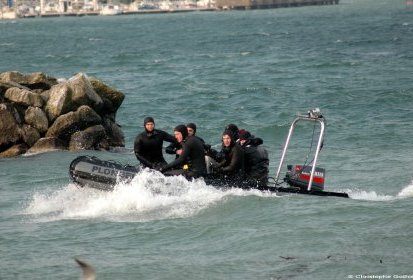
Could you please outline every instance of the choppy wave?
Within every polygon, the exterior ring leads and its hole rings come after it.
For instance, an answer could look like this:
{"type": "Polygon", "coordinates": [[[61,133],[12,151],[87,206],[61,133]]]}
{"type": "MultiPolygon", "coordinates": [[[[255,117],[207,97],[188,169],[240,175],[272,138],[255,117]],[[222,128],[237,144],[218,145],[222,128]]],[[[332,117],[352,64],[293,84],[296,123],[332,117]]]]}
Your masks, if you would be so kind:
{"type": "Polygon", "coordinates": [[[361,190],[357,188],[350,188],[346,190],[343,191],[347,193],[348,193],[350,198],[357,200],[376,201],[389,201],[413,197],[413,181],[409,185],[405,187],[395,195],[390,195],[377,193],[376,191],[369,191],[361,190]]]}
{"type": "Polygon", "coordinates": [[[159,173],[144,170],[136,176],[131,183],[118,183],[112,193],[89,188],[80,188],[72,183],[60,189],[54,191],[36,192],[32,197],[24,214],[31,215],[37,221],[46,222],[67,219],[80,219],[101,218],[116,221],[132,221],[140,222],[192,216],[217,203],[224,201],[231,196],[277,196],[273,194],[265,193],[255,190],[247,191],[239,189],[222,190],[206,185],[203,180],[188,181],[183,177],[166,177],[159,173]]]}

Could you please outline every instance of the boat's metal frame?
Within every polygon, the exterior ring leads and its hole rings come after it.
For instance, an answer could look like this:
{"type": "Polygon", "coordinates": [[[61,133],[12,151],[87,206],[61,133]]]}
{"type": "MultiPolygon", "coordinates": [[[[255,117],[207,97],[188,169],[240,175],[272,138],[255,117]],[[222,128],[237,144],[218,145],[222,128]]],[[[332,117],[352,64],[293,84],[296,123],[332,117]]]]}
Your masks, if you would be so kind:
{"type": "Polygon", "coordinates": [[[320,110],[317,108],[308,111],[307,115],[299,115],[295,118],[290,127],[289,131],[284,147],[279,165],[277,171],[275,181],[276,185],[278,185],[279,177],[280,179],[280,174],[285,158],[290,141],[295,128],[298,122],[303,121],[317,123],[320,125],[320,131],[318,139],[317,147],[315,153],[313,161],[312,166],[309,182],[307,187],[307,191],[311,191],[312,187],[313,180],[318,158],[322,145],[324,137],[325,125],[325,118],[321,115],[320,110]]]}

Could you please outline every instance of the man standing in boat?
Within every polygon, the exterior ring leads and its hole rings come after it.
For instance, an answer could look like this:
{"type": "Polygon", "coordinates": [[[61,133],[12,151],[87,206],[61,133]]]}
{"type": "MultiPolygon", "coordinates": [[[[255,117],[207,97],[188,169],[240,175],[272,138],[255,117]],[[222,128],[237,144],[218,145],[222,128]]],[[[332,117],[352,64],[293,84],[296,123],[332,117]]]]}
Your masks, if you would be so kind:
{"type": "Polygon", "coordinates": [[[162,149],[163,151],[163,141],[171,142],[172,143],[176,143],[175,137],[162,130],[155,129],[155,123],[153,117],[146,117],[144,120],[144,131],[137,136],[134,143],[134,152],[137,158],[143,166],[151,168],[159,168],[159,167],[167,164],[163,156],[162,149]]]}

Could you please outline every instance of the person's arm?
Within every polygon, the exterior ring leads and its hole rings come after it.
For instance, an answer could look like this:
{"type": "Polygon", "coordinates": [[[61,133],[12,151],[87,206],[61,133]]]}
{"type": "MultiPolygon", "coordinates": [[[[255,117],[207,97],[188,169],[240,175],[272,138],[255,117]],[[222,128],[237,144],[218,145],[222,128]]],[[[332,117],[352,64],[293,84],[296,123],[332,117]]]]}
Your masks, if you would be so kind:
{"type": "Polygon", "coordinates": [[[172,135],[164,131],[162,131],[163,140],[168,142],[176,144],[178,143],[175,137],[172,135]]]}
{"type": "Polygon", "coordinates": [[[226,163],[226,160],[225,159],[213,166],[215,168],[219,168],[223,167],[226,163]]]}
{"type": "Polygon", "coordinates": [[[183,166],[187,160],[188,157],[190,153],[190,150],[189,145],[183,145],[181,155],[176,159],[168,164],[162,168],[162,171],[165,171],[177,166],[183,166]]]}
{"type": "Polygon", "coordinates": [[[140,162],[142,164],[147,167],[151,168],[153,167],[151,162],[146,159],[146,158],[141,155],[142,146],[142,142],[140,137],[139,136],[135,139],[134,146],[134,152],[136,157],[140,162]]]}
{"type": "Polygon", "coordinates": [[[242,157],[242,151],[234,147],[234,152],[232,156],[230,164],[227,166],[222,168],[223,171],[226,172],[231,172],[236,171],[237,167],[241,165],[242,163],[243,158],[242,157]]]}
{"type": "Polygon", "coordinates": [[[170,145],[165,148],[165,152],[169,154],[176,154],[176,152],[178,149],[178,145],[174,143],[171,143],[170,145]]]}

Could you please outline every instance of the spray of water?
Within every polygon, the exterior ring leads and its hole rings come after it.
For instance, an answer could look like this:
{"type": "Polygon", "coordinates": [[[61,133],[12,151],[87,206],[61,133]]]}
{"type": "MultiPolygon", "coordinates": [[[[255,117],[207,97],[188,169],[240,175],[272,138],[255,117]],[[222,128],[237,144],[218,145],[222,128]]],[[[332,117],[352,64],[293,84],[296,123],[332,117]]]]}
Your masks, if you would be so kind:
{"type": "Polygon", "coordinates": [[[345,190],[342,191],[348,193],[350,198],[358,200],[375,201],[390,201],[399,199],[403,199],[413,197],[413,180],[409,185],[405,187],[396,195],[389,195],[379,194],[374,191],[368,191],[362,190],[358,188],[348,188],[345,190]]]}
{"type": "Polygon", "coordinates": [[[396,198],[394,196],[388,195],[379,194],[374,191],[367,191],[356,189],[351,189],[346,192],[348,193],[350,198],[357,200],[372,201],[388,201],[393,200],[396,198]]]}
{"type": "Polygon", "coordinates": [[[413,197],[413,180],[411,183],[400,191],[397,196],[402,198],[406,198],[413,197]]]}
{"type": "Polygon", "coordinates": [[[221,190],[205,184],[203,179],[188,181],[181,176],[173,177],[166,177],[157,172],[143,170],[129,183],[120,182],[115,187],[114,191],[109,192],[88,188],[80,188],[73,183],[53,191],[36,192],[31,198],[25,213],[32,216],[37,221],[49,221],[67,219],[107,219],[115,221],[144,221],[186,217],[195,215],[201,211],[218,203],[224,203],[229,198],[235,196],[275,196],[277,195],[253,190],[249,191],[238,189],[221,190]]]}

